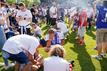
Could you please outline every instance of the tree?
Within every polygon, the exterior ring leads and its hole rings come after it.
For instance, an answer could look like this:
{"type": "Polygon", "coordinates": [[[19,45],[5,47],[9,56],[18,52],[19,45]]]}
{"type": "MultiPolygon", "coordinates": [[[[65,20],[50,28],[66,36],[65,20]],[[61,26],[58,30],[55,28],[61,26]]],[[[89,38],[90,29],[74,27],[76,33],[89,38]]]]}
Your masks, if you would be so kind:
{"type": "Polygon", "coordinates": [[[28,6],[34,3],[36,4],[40,3],[40,0],[7,0],[6,2],[10,4],[14,3],[18,3],[23,2],[28,6]]]}
{"type": "Polygon", "coordinates": [[[6,0],[6,2],[12,4],[12,3],[16,3],[16,1],[14,0],[6,0]]]}

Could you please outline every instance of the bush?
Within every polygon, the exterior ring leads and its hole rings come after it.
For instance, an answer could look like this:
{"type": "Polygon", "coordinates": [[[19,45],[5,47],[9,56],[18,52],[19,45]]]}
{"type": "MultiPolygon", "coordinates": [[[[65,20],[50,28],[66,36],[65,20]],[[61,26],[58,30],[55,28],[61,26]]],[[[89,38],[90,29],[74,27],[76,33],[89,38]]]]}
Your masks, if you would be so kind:
{"type": "MultiPolygon", "coordinates": [[[[19,4],[21,2],[22,2],[26,4],[27,6],[31,6],[33,4],[39,4],[40,2],[40,0],[17,0],[19,4]]],[[[7,0],[7,3],[12,4],[12,3],[16,3],[16,0],[7,0]]]]}

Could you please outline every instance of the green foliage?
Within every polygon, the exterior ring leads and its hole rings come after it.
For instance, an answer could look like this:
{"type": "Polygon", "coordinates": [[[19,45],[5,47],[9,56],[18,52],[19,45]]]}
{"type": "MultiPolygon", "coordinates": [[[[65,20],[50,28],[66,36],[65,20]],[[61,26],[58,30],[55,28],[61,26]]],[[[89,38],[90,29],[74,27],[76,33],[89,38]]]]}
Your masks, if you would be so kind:
{"type": "Polygon", "coordinates": [[[30,0],[22,0],[20,1],[24,3],[28,6],[29,6],[30,2],[31,4],[30,0]]]}
{"type": "Polygon", "coordinates": [[[40,3],[40,0],[33,0],[33,3],[38,4],[40,3]]]}
{"type": "MultiPolygon", "coordinates": [[[[17,3],[24,2],[27,6],[31,6],[33,4],[39,4],[40,2],[40,0],[17,0],[19,2],[17,3]]],[[[16,3],[16,0],[11,0],[7,0],[7,3],[12,4],[12,3],[16,3]]]]}
{"type": "Polygon", "coordinates": [[[7,3],[12,4],[12,3],[16,3],[16,0],[7,0],[7,3]]]}

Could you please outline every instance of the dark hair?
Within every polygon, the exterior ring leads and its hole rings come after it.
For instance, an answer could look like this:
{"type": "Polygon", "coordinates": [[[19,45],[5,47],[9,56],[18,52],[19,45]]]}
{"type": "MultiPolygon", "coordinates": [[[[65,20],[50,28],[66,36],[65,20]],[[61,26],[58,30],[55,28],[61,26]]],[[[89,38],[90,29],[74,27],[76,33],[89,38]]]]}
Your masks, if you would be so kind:
{"type": "Polygon", "coordinates": [[[6,3],[6,1],[4,0],[0,0],[1,3],[6,3]]]}
{"type": "Polygon", "coordinates": [[[42,46],[42,47],[46,47],[46,42],[43,38],[42,40],[41,38],[40,43],[42,46]]]}
{"type": "Polygon", "coordinates": [[[37,5],[33,4],[32,7],[33,5],[33,7],[37,5]]]}
{"type": "Polygon", "coordinates": [[[25,6],[25,4],[24,3],[20,3],[19,6],[20,7],[21,6],[25,6]]]}
{"type": "Polygon", "coordinates": [[[6,4],[5,7],[8,8],[10,7],[6,4]]]}
{"type": "Polygon", "coordinates": [[[5,6],[6,3],[4,2],[0,2],[1,6],[5,6]]]}

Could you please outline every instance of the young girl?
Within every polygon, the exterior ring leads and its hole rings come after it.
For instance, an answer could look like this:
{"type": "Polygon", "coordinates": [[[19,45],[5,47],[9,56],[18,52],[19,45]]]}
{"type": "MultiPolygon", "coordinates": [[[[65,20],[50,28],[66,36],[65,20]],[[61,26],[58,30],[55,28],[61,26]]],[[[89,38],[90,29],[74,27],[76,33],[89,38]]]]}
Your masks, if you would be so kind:
{"type": "Polygon", "coordinates": [[[85,9],[84,8],[81,12],[80,16],[79,17],[79,21],[78,34],[79,40],[79,44],[82,45],[84,44],[84,37],[87,24],[87,13],[85,9]]]}

